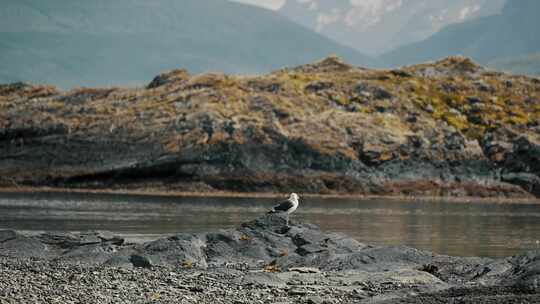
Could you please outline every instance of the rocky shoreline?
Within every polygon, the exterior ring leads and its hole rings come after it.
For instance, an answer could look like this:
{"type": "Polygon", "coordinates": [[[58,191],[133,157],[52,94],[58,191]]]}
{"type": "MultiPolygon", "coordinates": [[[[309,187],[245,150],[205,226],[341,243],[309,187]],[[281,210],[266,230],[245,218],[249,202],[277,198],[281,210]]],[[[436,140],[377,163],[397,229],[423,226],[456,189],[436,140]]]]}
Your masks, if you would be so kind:
{"type": "Polygon", "coordinates": [[[351,303],[379,303],[384,304],[407,303],[423,304],[438,303],[539,303],[540,293],[513,287],[491,287],[477,286],[457,287],[446,289],[444,285],[431,287],[429,282],[410,282],[406,273],[389,273],[385,274],[356,272],[317,272],[307,273],[296,270],[279,273],[270,273],[224,268],[206,270],[182,269],[170,267],[155,267],[151,269],[133,268],[134,269],[88,266],[84,267],[56,262],[49,262],[29,260],[17,260],[0,258],[0,268],[2,272],[0,279],[0,303],[178,303],[222,303],[226,304],[255,303],[306,303],[310,304],[351,303]]]}
{"type": "Polygon", "coordinates": [[[160,74],[144,88],[81,88],[65,91],[50,86],[19,83],[0,85],[0,187],[52,187],[78,189],[114,189],[192,192],[295,192],[321,194],[344,194],[398,196],[487,197],[528,198],[540,196],[540,79],[488,71],[465,57],[451,57],[436,62],[389,70],[371,70],[349,65],[334,56],[318,62],[280,70],[261,76],[211,74],[191,75],[186,70],[176,70],[160,74]]]}
{"type": "MultiPolygon", "coordinates": [[[[268,198],[281,199],[291,193],[263,192],[243,192],[221,191],[201,192],[179,191],[163,189],[156,189],[152,188],[146,189],[98,188],[73,188],[51,187],[0,187],[0,193],[59,193],[64,194],[68,193],[85,194],[135,195],[146,196],[179,197],[207,197],[230,198],[268,198]]],[[[409,202],[412,200],[417,201],[430,202],[469,203],[508,204],[540,204],[540,198],[526,196],[519,198],[502,197],[460,196],[440,196],[386,195],[371,195],[348,193],[320,194],[316,193],[304,193],[301,197],[312,198],[320,198],[329,199],[333,198],[370,199],[378,199],[390,201],[398,201],[409,202]]]]}
{"type": "Polygon", "coordinates": [[[181,234],[140,244],[127,243],[121,238],[105,232],[71,233],[46,233],[30,237],[13,231],[0,231],[0,303],[172,303],[437,303],[538,303],[540,299],[540,252],[529,252],[503,259],[467,258],[437,255],[403,246],[379,247],[361,243],[342,234],[325,233],[313,225],[292,222],[285,227],[285,217],[278,215],[266,215],[233,229],[197,234],[181,234]]]}

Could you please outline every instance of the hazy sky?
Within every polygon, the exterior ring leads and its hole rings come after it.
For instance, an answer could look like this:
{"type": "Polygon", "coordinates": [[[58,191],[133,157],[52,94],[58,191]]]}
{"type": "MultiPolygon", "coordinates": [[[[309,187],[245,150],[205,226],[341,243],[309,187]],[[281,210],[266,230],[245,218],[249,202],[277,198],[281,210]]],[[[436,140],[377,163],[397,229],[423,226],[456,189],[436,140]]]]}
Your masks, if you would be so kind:
{"type": "Polygon", "coordinates": [[[234,1],[246,3],[254,5],[262,6],[267,8],[276,10],[282,6],[286,1],[287,0],[232,0],[234,1]]]}

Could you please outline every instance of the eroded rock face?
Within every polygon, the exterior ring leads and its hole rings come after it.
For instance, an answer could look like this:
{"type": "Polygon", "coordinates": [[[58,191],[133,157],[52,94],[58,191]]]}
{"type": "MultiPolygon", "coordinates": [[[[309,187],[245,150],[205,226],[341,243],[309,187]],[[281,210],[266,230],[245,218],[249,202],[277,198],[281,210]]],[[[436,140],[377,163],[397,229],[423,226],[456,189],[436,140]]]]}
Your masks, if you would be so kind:
{"type": "Polygon", "coordinates": [[[501,180],[513,184],[518,185],[528,192],[536,196],[540,196],[540,138],[538,133],[532,134],[525,134],[509,129],[499,129],[485,135],[483,145],[487,155],[500,170],[501,180]]]}
{"type": "Polygon", "coordinates": [[[260,76],[234,76],[219,74],[190,75],[184,70],[174,70],[158,76],[145,88],[76,89],[64,93],[54,88],[20,83],[0,86],[0,186],[9,187],[16,185],[91,188],[149,189],[208,192],[217,190],[401,195],[484,196],[528,197],[540,194],[537,143],[539,118],[537,110],[540,88],[536,79],[487,71],[466,58],[454,57],[435,62],[388,71],[354,68],[334,56],[321,61],[260,76]]]}

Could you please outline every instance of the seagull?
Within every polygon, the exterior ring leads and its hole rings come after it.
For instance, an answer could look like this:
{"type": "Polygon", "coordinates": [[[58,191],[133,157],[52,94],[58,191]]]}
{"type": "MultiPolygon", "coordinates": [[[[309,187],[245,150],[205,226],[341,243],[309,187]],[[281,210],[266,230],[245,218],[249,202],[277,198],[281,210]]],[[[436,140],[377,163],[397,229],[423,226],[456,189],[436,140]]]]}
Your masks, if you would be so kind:
{"type": "Polygon", "coordinates": [[[295,193],[291,193],[288,199],[280,203],[272,208],[268,213],[283,213],[283,212],[287,213],[286,224],[287,227],[288,225],[288,215],[295,211],[297,208],[299,204],[299,196],[295,193]]]}

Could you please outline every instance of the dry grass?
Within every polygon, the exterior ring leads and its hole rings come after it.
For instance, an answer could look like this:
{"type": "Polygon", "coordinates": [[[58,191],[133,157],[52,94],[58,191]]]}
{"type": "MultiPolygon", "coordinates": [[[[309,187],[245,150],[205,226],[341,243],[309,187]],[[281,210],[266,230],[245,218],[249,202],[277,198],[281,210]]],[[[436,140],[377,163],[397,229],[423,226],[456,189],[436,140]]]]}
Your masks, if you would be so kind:
{"type": "Polygon", "coordinates": [[[440,143],[448,133],[459,132],[470,140],[480,139],[489,128],[507,127],[525,134],[533,134],[532,127],[540,123],[540,85],[534,79],[484,71],[469,60],[457,56],[434,63],[406,67],[400,71],[368,70],[350,67],[334,58],[293,69],[285,69],[267,75],[254,77],[207,74],[191,76],[184,71],[174,71],[160,76],[169,82],[151,89],[143,88],[75,89],[66,93],[47,86],[0,87],[0,128],[6,132],[11,130],[34,129],[44,133],[53,128],[65,130],[73,137],[98,136],[104,138],[120,138],[125,141],[137,141],[144,140],[161,143],[164,151],[180,154],[185,147],[212,145],[221,143],[240,144],[252,142],[270,144],[279,136],[298,139],[323,154],[340,154],[351,159],[356,159],[359,142],[382,147],[381,162],[391,158],[387,152],[396,150],[412,136],[424,137],[428,145],[440,143]],[[369,91],[364,92],[359,89],[360,84],[369,91]]]}

